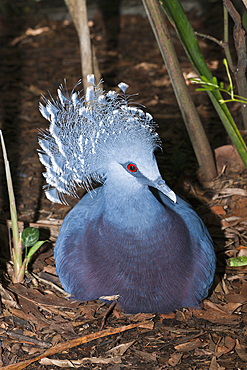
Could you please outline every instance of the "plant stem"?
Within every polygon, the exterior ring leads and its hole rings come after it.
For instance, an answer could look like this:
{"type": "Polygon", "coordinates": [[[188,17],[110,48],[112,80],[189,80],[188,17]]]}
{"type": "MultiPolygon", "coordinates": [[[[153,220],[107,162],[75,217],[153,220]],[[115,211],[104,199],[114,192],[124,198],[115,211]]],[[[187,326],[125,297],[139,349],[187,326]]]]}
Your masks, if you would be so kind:
{"type": "Polygon", "coordinates": [[[230,53],[229,42],[229,27],[228,16],[228,12],[225,6],[223,6],[224,24],[224,49],[228,64],[229,65],[231,70],[234,68],[232,58],[230,53]]]}
{"type": "Polygon", "coordinates": [[[0,131],[0,135],[3,154],[5,166],[6,175],[8,191],[10,206],[10,211],[12,224],[13,240],[14,247],[12,252],[11,255],[13,256],[14,264],[14,278],[18,275],[22,265],[22,256],[21,239],[19,238],[17,213],[14,194],[12,181],[9,163],[8,161],[6,149],[1,129],[0,131]]]}
{"type": "Polygon", "coordinates": [[[207,138],[199,117],[184,79],[169,33],[166,23],[163,17],[163,12],[158,1],[156,0],[142,0],[147,13],[151,25],[157,41],[171,80],[176,97],[189,135],[200,167],[204,175],[205,181],[210,181],[217,175],[212,152],[207,138]]]}
{"type": "MultiPolygon", "coordinates": [[[[190,60],[192,65],[197,73],[202,79],[203,75],[208,81],[213,83],[213,77],[202,55],[193,29],[179,1],[177,0],[160,0],[161,3],[169,19],[175,28],[179,38],[190,60]]],[[[226,105],[222,101],[223,99],[219,91],[215,90],[216,91],[208,91],[208,94],[219,116],[238,152],[245,166],[247,167],[247,150],[246,145],[240,134],[238,129],[226,105]]],[[[230,0],[222,0],[226,2],[230,0]]]]}
{"type": "MultiPolygon", "coordinates": [[[[246,98],[247,98],[247,84],[246,75],[247,63],[246,40],[245,31],[242,26],[241,18],[239,14],[235,8],[230,0],[223,0],[224,7],[231,16],[234,22],[233,36],[236,50],[238,58],[237,66],[235,67],[230,63],[231,69],[235,76],[238,92],[238,94],[246,98]]],[[[242,103],[241,108],[241,112],[245,128],[247,130],[247,105],[242,103]]]]}

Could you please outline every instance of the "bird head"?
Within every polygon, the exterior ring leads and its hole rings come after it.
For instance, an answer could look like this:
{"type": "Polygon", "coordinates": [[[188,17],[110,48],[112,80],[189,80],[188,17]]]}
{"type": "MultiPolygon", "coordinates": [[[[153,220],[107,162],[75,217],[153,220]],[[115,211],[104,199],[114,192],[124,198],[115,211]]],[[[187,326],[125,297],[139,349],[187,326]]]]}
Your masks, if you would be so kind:
{"type": "Polygon", "coordinates": [[[138,192],[140,187],[153,187],[160,191],[174,202],[176,202],[176,195],[167,185],[161,176],[153,150],[144,143],[126,138],[125,142],[119,142],[115,149],[112,148],[113,152],[109,157],[109,162],[106,160],[105,167],[105,182],[107,185],[111,184],[119,190],[119,188],[125,189],[129,191],[132,189],[138,192]]]}
{"type": "Polygon", "coordinates": [[[175,202],[177,197],[168,187],[160,175],[154,154],[154,150],[160,147],[161,142],[156,131],[152,116],[141,109],[130,105],[130,97],[126,95],[128,85],[124,83],[118,84],[123,94],[118,94],[114,91],[104,92],[95,82],[94,75],[89,75],[88,80],[92,85],[87,90],[86,95],[82,97],[77,93],[73,91],[71,96],[64,94],[62,86],[58,89],[58,101],[45,101],[46,105],[40,105],[41,114],[51,122],[48,129],[40,133],[39,142],[41,149],[38,154],[41,161],[47,169],[44,175],[47,183],[45,191],[46,195],[51,201],[66,204],[63,194],[75,196],[77,185],[90,190],[93,181],[104,183],[124,181],[126,186],[152,186],[161,191],[175,202]]]}

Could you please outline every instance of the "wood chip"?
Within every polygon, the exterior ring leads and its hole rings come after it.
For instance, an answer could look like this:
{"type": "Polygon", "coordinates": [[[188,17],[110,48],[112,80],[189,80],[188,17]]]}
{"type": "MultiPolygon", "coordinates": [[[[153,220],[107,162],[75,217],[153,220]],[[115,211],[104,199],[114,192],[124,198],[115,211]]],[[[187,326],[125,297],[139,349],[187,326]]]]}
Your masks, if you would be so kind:
{"type": "Polygon", "coordinates": [[[201,340],[197,338],[197,339],[189,341],[189,342],[184,343],[174,346],[174,347],[177,351],[184,352],[190,351],[195,349],[201,347],[203,344],[201,340]]]}

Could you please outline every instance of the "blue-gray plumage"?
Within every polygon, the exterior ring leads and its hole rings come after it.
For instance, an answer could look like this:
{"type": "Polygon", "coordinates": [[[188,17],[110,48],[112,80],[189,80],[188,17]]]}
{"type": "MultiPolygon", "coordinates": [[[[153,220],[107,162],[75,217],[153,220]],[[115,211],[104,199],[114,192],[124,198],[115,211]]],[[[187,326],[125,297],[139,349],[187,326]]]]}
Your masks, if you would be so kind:
{"type": "MultiPolygon", "coordinates": [[[[66,217],[61,227],[55,248],[55,259],[58,276],[65,290],[78,300],[85,301],[96,299],[105,296],[118,296],[118,301],[126,312],[159,312],[166,313],[182,307],[196,306],[207,296],[213,280],[215,269],[215,256],[211,238],[204,224],[191,207],[170,189],[160,175],[153,152],[160,143],[150,116],[138,108],[130,107],[125,92],[128,86],[122,82],[119,86],[125,95],[119,95],[111,91],[106,94],[96,86],[88,90],[85,98],[80,98],[74,93],[70,98],[65,98],[59,89],[59,101],[52,103],[48,101],[46,107],[41,106],[41,113],[52,122],[48,130],[42,133],[39,142],[42,149],[39,153],[40,160],[46,167],[46,182],[54,188],[46,188],[46,196],[53,201],[66,202],[60,193],[74,195],[76,185],[88,188],[92,180],[101,182],[102,186],[86,194],[66,217]]],[[[95,85],[91,74],[88,79],[95,85]]]]}

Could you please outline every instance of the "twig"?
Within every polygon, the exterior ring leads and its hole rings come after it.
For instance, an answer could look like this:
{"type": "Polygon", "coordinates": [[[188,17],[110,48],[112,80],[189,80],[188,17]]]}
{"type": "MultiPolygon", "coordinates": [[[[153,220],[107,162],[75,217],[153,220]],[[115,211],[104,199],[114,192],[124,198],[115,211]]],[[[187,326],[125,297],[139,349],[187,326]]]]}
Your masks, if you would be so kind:
{"type": "Polygon", "coordinates": [[[34,278],[43,283],[47,284],[51,286],[58,291],[67,297],[71,296],[70,295],[64,291],[64,290],[54,283],[52,282],[47,280],[40,277],[34,273],[30,273],[34,278]]]}
{"type": "Polygon", "coordinates": [[[32,363],[38,361],[43,358],[54,355],[54,354],[59,353],[63,351],[68,350],[79,345],[87,343],[97,339],[116,334],[129,330],[133,329],[137,327],[148,323],[150,321],[144,321],[137,323],[119,327],[120,328],[111,328],[91,334],[62,343],[60,343],[51,348],[47,350],[42,354],[32,359],[26,360],[18,363],[5,366],[0,369],[5,370],[20,370],[25,368],[32,363]]]}
{"type": "Polygon", "coordinates": [[[102,330],[105,324],[108,317],[113,311],[117,303],[116,301],[113,301],[110,305],[103,317],[102,321],[101,322],[100,330],[102,330]]]}
{"type": "Polygon", "coordinates": [[[195,35],[198,36],[202,37],[203,38],[208,39],[216,43],[220,46],[224,48],[225,48],[226,44],[221,40],[219,40],[212,36],[200,33],[196,31],[195,30],[195,35]]]}
{"type": "Polygon", "coordinates": [[[13,331],[7,331],[6,334],[11,337],[15,338],[20,342],[24,343],[33,344],[40,347],[46,348],[50,348],[51,346],[52,345],[46,342],[41,341],[31,337],[25,336],[21,334],[19,334],[13,331]]]}

